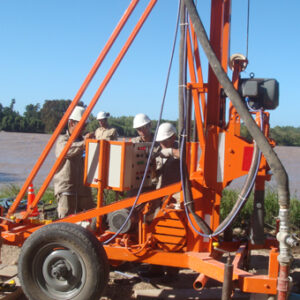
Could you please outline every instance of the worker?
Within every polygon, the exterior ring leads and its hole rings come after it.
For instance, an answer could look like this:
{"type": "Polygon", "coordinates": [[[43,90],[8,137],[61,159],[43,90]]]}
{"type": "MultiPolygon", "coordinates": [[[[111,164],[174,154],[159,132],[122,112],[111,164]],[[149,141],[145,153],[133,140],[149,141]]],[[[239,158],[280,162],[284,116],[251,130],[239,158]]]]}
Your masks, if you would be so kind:
{"type": "Polygon", "coordinates": [[[137,130],[138,136],[134,138],[131,141],[134,143],[147,142],[152,142],[153,140],[153,135],[151,131],[151,121],[149,117],[146,114],[140,113],[134,117],[133,124],[133,128],[137,130]]]}
{"type": "Polygon", "coordinates": [[[103,139],[106,140],[117,140],[117,135],[118,137],[117,130],[114,128],[110,128],[108,124],[108,120],[107,120],[110,115],[110,114],[106,112],[100,111],[97,115],[97,119],[99,123],[100,127],[96,129],[95,134],[95,138],[99,140],[103,139]]]}
{"type": "MultiPolygon", "coordinates": [[[[59,168],[54,176],[54,191],[58,204],[57,210],[59,218],[63,218],[69,215],[86,209],[90,209],[94,207],[94,204],[90,188],[83,184],[84,163],[84,159],[83,155],[85,147],[85,140],[94,137],[94,133],[87,133],[84,137],[80,134],[73,142],[59,168]]],[[[59,137],[56,144],[55,153],[56,157],[59,157],[70,137],[74,131],[76,126],[81,119],[84,112],[84,107],[76,106],[70,116],[68,122],[67,132],[59,137]]]]}
{"type": "MultiPolygon", "coordinates": [[[[160,145],[160,149],[156,158],[156,176],[157,178],[156,189],[158,189],[179,181],[180,179],[179,152],[175,126],[168,122],[160,124],[157,134],[156,140],[160,145]]],[[[138,272],[141,276],[150,278],[153,277],[164,277],[166,281],[172,282],[170,281],[176,280],[179,269],[172,267],[166,267],[158,265],[143,265],[143,269],[139,270],[138,272]]],[[[146,223],[151,223],[161,208],[162,199],[160,198],[149,202],[148,212],[145,217],[146,223]]],[[[180,193],[172,194],[172,202],[166,207],[174,208],[175,204],[180,205],[180,193]]]]}
{"type": "MultiPolygon", "coordinates": [[[[152,143],[154,136],[151,130],[151,120],[146,114],[140,113],[134,117],[133,124],[133,128],[137,130],[138,136],[132,139],[131,140],[132,143],[141,143],[145,142],[152,143]]],[[[154,186],[149,188],[148,190],[149,190],[153,189],[156,184],[156,177],[155,172],[156,168],[155,161],[153,158],[150,164],[150,172],[152,180],[152,182],[154,186]]],[[[152,158],[156,156],[160,149],[159,145],[156,141],[153,149],[152,156],[152,158]]],[[[148,189],[144,189],[144,191],[146,190],[148,189]]]]}
{"type": "MultiPolygon", "coordinates": [[[[160,125],[157,133],[156,142],[159,142],[160,148],[156,155],[155,161],[156,167],[155,173],[156,181],[156,189],[162,188],[166,186],[180,181],[180,176],[179,153],[178,144],[176,134],[176,130],[174,126],[170,123],[167,122],[160,125]]],[[[162,203],[162,199],[160,198],[150,202],[149,209],[146,218],[147,222],[151,223],[153,219],[157,214],[160,209],[162,203]]],[[[180,204],[180,193],[174,193],[171,198],[172,202],[170,207],[177,206],[177,208],[180,204]]]]}
{"type": "Polygon", "coordinates": [[[156,158],[156,172],[157,180],[156,189],[158,189],[168,185],[179,181],[180,179],[179,154],[178,143],[176,140],[177,139],[175,127],[171,123],[167,122],[166,123],[162,123],[159,127],[156,139],[157,142],[159,142],[161,149],[158,156],[156,158]]]}

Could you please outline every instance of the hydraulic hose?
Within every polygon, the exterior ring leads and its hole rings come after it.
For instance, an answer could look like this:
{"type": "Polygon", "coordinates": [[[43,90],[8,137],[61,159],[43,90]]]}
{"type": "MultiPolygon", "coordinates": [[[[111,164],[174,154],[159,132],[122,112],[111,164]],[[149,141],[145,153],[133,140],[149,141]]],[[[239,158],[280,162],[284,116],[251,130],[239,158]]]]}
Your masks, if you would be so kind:
{"type": "MultiPolygon", "coordinates": [[[[185,133],[186,127],[186,109],[184,109],[184,127],[181,135],[180,150],[180,168],[182,187],[184,199],[184,204],[186,212],[186,215],[189,217],[187,210],[190,212],[193,217],[195,221],[200,228],[201,230],[204,234],[204,236],[209,236],[213,233],[211,229],[205,221],[199,216],[195,213],[194,203],[193,198],[191,192],[190,183],[188,179],[187,168],[185,160],[186,154],[186,137],[185,133]]],[[[189,219],[190,224],[193,226],[191,220],[189,219]]],[[[186,108],[186,105],[184,105],[184,108],[186,108]]]]}
{"type": "Polygon", "coordinates": [[[180,155],[180,168],[182,188],[184,196],[185,209],[189,211],[193,217],[198,226],[204,234],[209,235],[213,232],[212,231],[206,222],[199,216],[195,212],[194,203],[191,192],[190,183],[188,179],[187,172],[187,167],[184,158],[186,157],[187,117],[187,99],[186,82],[187,78],[186,74],[187,68],[187,62],[186,27],[188,25],[187,20],[187,10],[185,6],[183,1],[181,1],[180,12],[180,31],[181,35],[179,51],[179,116],[179,121],[178,132],[181,133],[181,137],[184,137],[179,139],[179,146],[181,150],[180,155]]]}
{"type": "MultiPolygon", "coordinates": [[[[186,137],[185,133],[186,129],[185,126],[183,129],[180,150],[180,167],[182,186],[184,198],[184,203],[186,212],[189,222],[196,232],[203,237],[207,237],[211,238],[219,235],[232,224],[238,214],[246,203],[255,182],[256,176],[258,171],[261,158],[261,152],[255,143],[254,147],[254,151],[250,168],[248,175],[242,189],[234,206],[231,211],[221,224],[217,227],[215,231],[213,232],[206,222],[199,216],[195,213],[194,204],[191,192],[190,185],[187,174],[187,169],[186,164],[184,159],[185,155],[186,143],[186,137]],[[203,233],[199,232],[194,226],[188,214],[189,211],[197,224],[200,228],[203,233]]],[[[186,119],[186,109],[184,111],[184,119],[186,119]]],[[[262,112],[260,112],[261,122],[262,125],[262,112]]],[[[184,108],[186,108],[186,100],[184,101],[184,108]]]]}
{"type": "MultiPolygon", "coordinates": [[[[191,225],[198,234],[202,236],[211,238],[220,234],[233,223],[236,217],[247,201],[248,198],[253,187],[260,163],[261,154],[255,142],[255,146],[250,169],[246,180],[235,204],[231,211],[213,233],[209,226],[200,216],[195,213],[194,202],[191,192],[190,183],[187,174],[187,167],[185,162],[186,152],[186,141],[189,140],[189,128],[188,121],[190,117],[189,105],[190,91],[187,93],[184,92],[186,87],[182,84],[183,82],[179,81],[179,92],[183,91],[180,95],[179,99],[183,101],[181,108],[180,115],[183,119],[183,127],[181,131],[180,148],[181,149],[180,156],[181,160],[180,167],[181,178],[186,214],[191,225]],[[194,226],[188,214],[188,212],[192,215],[196,223],[203,233],[200,233],[194,226]]],[[[187,20],[187,10],[181,6],[181,23],[187,20]],[[182,18],[183,13],[186,18],[182,18]]],[[[180,64],[180,72],[182,72],[182,78],[186,78],[186,68],[183,67],[184,63],[180,64]]],[[[180,44],[180,52],[183,57],[186,57],[186,47],[180,44]]],[[[260,111],[260,122],[262,127],[263,122],[262,117],[262,111],[260,111]]],[[[181,34],[185,37],[185,33],[181,34]]],[[[184,58],[179,62],[184,61],[184,58]]]]}

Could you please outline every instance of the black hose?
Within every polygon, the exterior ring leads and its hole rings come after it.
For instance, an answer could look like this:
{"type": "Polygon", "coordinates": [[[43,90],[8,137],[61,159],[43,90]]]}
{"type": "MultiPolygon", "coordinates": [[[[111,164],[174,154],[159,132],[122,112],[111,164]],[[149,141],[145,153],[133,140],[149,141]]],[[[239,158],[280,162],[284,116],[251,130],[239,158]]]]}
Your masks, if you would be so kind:
{"type": "Polygon", "coordinates": [[[231,211],[222,222],[215,230],[215,232],[223,232],[229,225],[233,223],[236,217],[241,210],[244,206],[249,196],[254,184],[258,169],[260,162],[261,155],[256,143],[254,145],[254,150],[252,158],[251,166],[246,180],[240,193],[231,211]]]}
{"type": "MultiPolygon", "coordinates": [[[[230,212],[220,225],[213,232],[206,222],[199,216],[195,213],[194,202],[191,191],[190,183],[188,179],[186,162],[184,158],[186,154],[186,139],[183,133],[181,144],[182,142],[181,148],[180,160],[182,188],[184,195],[184,204],[186,208],[191,214],[199,227],[204,234],[198,232],[201,236],[206,237],[213,237],[219,235],[233,223],[236,217],[246,203],[254,184],[260,163],[261,156],[261,152],[258,148],[255,142],[254,149],[250,169],[248,175],[241,191],[235,204],[230,212]]],[[[191,222],[192,227],[197,231],[191,222]]],[[[185,127],[183,131],[185,133],[185,127]]],[[[188,216],[189,222],[190,220],[188,216]]]]}
{"type": "Polygon", "coordinates": [[[182,173],[181,175],[182,188],[184,195],[184,204],[193,217],[195,221],[201,230],[205,235],[210,236],[212,233],[212,231],[208,224],[199,216],[195,213],[194,202],[191,191],[190,182],[188,179],[186,161],[184,158],[186,157],[186,140],[184,137],[181,142],[182,144],[181,148],[180,148],[182,152],[180,161],[182,173]]]}
{"type": "Polygon", "coordinates": [[[266,138],[260,130],[253,119],[241,98],[241,97],[234,87],[232,83],[223,69],[210,44],[205,30],[199,16],[193,0],[184,0],[184,2],[188,11],[196,33],[202,47],[206,55],[210,65],[216,76],[219,82],[222,86],[226,94],[232,102],[238,113],[243,120],[246,127],[265,157],[275,177],[278,187],[279,205],[283,208],[288,208],[290,200],[288,181],[288,176],[282,164],[266,138]]]}

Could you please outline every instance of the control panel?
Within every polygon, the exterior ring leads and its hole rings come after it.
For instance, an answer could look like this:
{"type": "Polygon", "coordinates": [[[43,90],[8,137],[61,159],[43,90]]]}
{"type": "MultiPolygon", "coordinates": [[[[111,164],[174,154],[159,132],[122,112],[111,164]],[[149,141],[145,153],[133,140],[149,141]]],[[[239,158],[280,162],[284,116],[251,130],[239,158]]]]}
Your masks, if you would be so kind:
{"type": "MultiPolygon", "coordinates": [[[[120,191],[126,191],[139,188],[143,177],[151,145],[151,143],[134,143],[122,141],[101,141],[103,145],[102,149],[99,140],[88,140],[86,144],[85,170],[84,177],[85,184],[92,187],[98,187],[99,179],[105,184],[105,188],[120,191]],[[100,147],[102,150],[103,153],[101,153],[100,147]]],[[[149,168],[143,187],[147,187],[152,185],[151,172],[149,168]]]]}
{"type": "MultiPolygon", "coordinates": [[[[130,151],[131,152],[132,160],[131,182],[131,189],[138,188],[140,187],[146,166],[149,155],[148,155],[150,150],[151,144],[152,143],[135,143],[131,144],[132,148],[130,151]]],[[[145,179],[144,187],[151,186],[152,182],[151,178],[151,174],[150,167],[147,174],[147,175],[145,179]]]]}

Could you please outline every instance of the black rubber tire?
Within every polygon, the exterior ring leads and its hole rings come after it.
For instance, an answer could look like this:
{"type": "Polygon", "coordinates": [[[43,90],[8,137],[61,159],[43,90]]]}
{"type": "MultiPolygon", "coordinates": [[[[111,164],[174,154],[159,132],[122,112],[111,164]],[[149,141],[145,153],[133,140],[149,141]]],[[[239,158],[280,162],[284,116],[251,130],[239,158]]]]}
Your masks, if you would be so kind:
{"type": "Polygon", "coordinates": [[[55,223],[43,227],[32,234],[25,242],[20,253],[18,265],[18,274],[23,291],[30,300],[64,300],[68,299],[77,300],[99,300],[107,284],[109,272],[108,260],[104,249],[102,245],[92,233],[78,225],[70,223],[55,223]]]}

